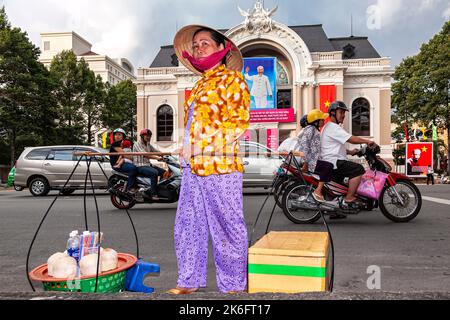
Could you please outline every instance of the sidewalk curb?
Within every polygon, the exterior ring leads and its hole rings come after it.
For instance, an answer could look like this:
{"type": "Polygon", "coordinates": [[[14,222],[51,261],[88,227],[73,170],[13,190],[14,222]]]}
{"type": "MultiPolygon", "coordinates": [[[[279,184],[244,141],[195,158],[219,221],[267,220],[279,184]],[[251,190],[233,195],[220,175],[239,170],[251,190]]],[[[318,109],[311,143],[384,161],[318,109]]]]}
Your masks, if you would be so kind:
{"type": "Polygon", "coordinates": [[[145,294],[126,292],[114,294],[97,294],[75,293],[47,292],[24,292],[0,293],[0,300],[89,300],[93,301],[98,300],[175,300],[197,300],[201,301],[208,300],[273,300],[321,300],[325,301],[330,300],[450,300],[450,292],[414,292],[408,293],[386,292],[378,292],[360,292],[362,293],[350,292],[322,293],[290,294],[276,294],[272,293],[227,295],[219,293],[198,293],[187,296],[176,296],[158,293],[152,294],[145,294]]]}

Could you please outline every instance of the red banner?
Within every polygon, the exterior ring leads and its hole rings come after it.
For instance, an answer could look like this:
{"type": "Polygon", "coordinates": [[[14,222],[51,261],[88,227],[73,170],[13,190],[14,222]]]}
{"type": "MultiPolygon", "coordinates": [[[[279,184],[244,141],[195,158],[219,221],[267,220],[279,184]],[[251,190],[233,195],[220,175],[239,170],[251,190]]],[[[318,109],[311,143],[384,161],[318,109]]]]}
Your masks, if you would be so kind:
{"type": "Polygon", "coordinates": [[[427,174],[428,166],[433,167],[433,143],[426,142],[424,143],[406,143],[406,172],[408,176],[415,177],[425,177],[427,174]]]}
{"type": "Polygon", "coordinates": [[[267,129],[267,137],[266,146],[271,149],[275,151],[277,151],[279,146],[279,134],[278,129],[267,129]]]}
{"type": "Polygon", "coordinates": [[[185,101],[188,101],[189,98],[191,94],[191,92],[193,90],[189,89],[185,89],[185,101]]]}
{"type": "MultiPolygon", "coordinates": [[[[328,109],[332,102],[336,101],[336,86],[334,85],[322,85],[319,87],[320,97],[320,110],[325,113],[328,113],[328,109]]],[[[328,119],[325,121],[327,122],[330,120],[328,119]]]]}

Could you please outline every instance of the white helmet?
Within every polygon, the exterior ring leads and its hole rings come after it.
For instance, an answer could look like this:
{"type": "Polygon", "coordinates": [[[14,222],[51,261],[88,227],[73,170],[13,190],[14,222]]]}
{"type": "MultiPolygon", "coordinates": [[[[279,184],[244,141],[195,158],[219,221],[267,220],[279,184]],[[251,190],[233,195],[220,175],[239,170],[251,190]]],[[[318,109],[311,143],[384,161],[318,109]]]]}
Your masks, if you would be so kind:
{"type": "Polygon", "coordinates": [[[122,128],[118,128],[113,131],[114,134],[118,133],[122,133],[125,138],[126,134],[125,130],[122,129],[122,128]]]}

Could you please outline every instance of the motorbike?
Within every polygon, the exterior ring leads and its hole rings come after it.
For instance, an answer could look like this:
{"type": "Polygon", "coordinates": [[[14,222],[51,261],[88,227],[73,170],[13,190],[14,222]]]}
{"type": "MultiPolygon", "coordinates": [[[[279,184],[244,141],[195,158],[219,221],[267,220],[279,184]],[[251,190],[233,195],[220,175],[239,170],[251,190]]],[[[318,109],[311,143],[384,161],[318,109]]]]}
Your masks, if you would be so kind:
{"type": "Polygon", "coordinates": [[[378,200],[373,200],[357,194],[357,204],[356,208],[349,209],[342,206],[342,202],[348,191],[347,181],[326,183],[323,191],[326,202],[317,202],[312,195],[319,182],[319,177],[310,172],[302,172],[301,165],[291,153],[285,160],[278,171],[278,180],[274,185],[278,187],[276,196],[279,200],[284,213],[288,219],[297,224],[308,224],[316,222],[320,217],[321,212],[328,216],[345,218],[349,215],[356,215],[363,211],[371,211],[379,207],[383,215],[390,220],[398,223],[411,221],[419,214],[422,204],[422,195],[410,178],[402,174],[392,172],[392,167],[378,155],[380,151],[380,147],[370,148],[366,146],[362,146],[357,155],[365,158],[371,170],[382,172],[388,174],[384,187],[378,200]]]}
{"type": "Polygon", "coordinates": [[[166,163],[168,168],[168,173],[158,182],[157,191],[158,201],[151,198],[152,191],[150,178],[139,176],[137,178],[137,182],[139,190],[135,193],[126,192],[127,186],[128,175],[114,170],[109,180],[109,191],[112,204],[117,208],[123,210],[127,210],[132,208],[137,204],[168,203],[174,203],[178,201],[182,177],[181,167],[177,159],[172,156],[162,156],[162,162],[166,163]]]}
{"type": "Polygon", "coordinates": [[[440,180],[441,184],[450,184],[450,178],[449,176],[445,177],[444,175],[441,175],[440,180]]]}

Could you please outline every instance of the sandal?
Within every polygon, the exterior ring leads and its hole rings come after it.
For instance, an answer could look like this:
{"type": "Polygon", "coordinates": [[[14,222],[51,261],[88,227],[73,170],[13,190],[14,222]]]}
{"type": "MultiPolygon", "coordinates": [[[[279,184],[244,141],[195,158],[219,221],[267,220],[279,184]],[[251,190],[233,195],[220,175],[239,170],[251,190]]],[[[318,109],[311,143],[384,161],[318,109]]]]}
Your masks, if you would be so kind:
{"type": "Polygon", "coordinates": [[[192,294],[198,291],[200,289],[196,288],[175,288],[171,289],[166,292],[167,294],[178,295],[187,295],[192,294]]]}
{"type": "Polygon", "coordinates": [[[312,195],[315,201],[319,202],[321,203],[326,202],[326,201],[322,195],[317,194],[314,192],[313,191],[312,195]]]}

